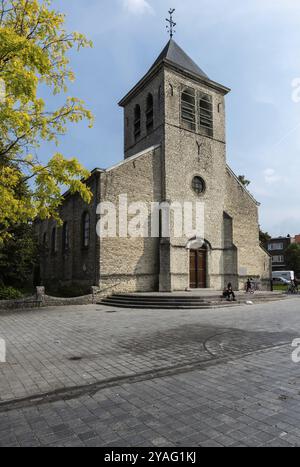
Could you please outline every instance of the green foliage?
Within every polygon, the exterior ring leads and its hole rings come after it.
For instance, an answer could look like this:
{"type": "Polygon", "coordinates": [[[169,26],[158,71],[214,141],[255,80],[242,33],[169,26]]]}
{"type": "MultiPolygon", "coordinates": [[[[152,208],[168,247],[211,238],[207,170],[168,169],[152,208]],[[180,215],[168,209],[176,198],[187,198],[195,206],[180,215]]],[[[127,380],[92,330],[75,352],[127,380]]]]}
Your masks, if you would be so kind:
{"type": "Polygon", "coordinates": [[[260,230],[259,236],[260,240],[260,244],[261,242],[265,247],[269,241],[270,241],[272,237],[270,236],[268,232],[264,232],[260,230]]]}
{"type": "Polygon", "coordinates": [[[0,247],[0,281],[7,286],[12,286],[20,289],[32,282],[32,275],[34,267],[38,262],[38,248],[36,240],[34,236],[32,225],[24,224],[13,227],[12,234],[9,238],[5,239],[3,243],[0,247]]]}
{"type": "Polygon", "coordinates": [[[241,183],[246,187],[250,185],[252,183],[249,180],[248,181],[244,175],[239,175],[238,178],[241,183]]]}
{"type": "Polygon", "coordinates": [[[300,277],[300,245],[295,243],[292,243],[287,249],[285,253],[285,260],[287,265],[287,269],[295,272],[296,276],[300,277]]]}
{"type": "Polygon", "coordinates": [[[274,291],[278,291],[287,292],[289,287],[289,286],[284,284],[275,284],[273,285],[273,289],[274,291]]]}
{"type": "Polygon", "coordinates": [[[42,141],[58,143],[58,137],[66,133],[69,123],[76,123],[86,119],[92,125],[93,118],[91,112],[86,109],[83,102],[75,97],[67,96],[64,103],[55,109],[49,108],[46,102],[39,97],[39,87],[46,84],[54,94],[67,93],[67,84],[75,78],[69,66],[68,52],[74,47],[78,50],[93,45],[81,33],[68,33],[64,28],[65,16],[50,8],[51,0],[0,0],[0,85],[2,92],[0,90],[0,242],[12,234],[11,227],[15,224],[21,224],[31,221],[37,216],[43,219],[52,217],[59,219],[59,207],[62,201],[61,190],[66,187],[73,193],[78,192],[87,203],[91,201],[91,193],[82,179],[86,179],[90,174],[75,159],[67,160],[60,154],[54,154],[46,165],[41,163],[36,155],[38,147],[42,141]],[[31,189],[19,196],[19,187],[30,180],[31,189]]]}
{"type": "Polygon", "coordinates": [[[10,287],[0,286],[0,300],[13,300],[22,298],[22,293],[18,290],[12,287],[10,287]]]}

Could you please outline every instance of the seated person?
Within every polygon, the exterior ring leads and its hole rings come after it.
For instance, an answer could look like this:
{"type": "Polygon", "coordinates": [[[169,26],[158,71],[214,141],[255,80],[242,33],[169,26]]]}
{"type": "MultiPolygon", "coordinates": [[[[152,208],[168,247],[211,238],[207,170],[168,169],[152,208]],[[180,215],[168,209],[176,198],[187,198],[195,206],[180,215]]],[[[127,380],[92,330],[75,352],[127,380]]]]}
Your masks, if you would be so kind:
{"type": "Polygon", "coordinates": [[[235,292],[234,294],[233,288],[231,283],[229,283],[225,289],[223,293],[223,297],[227,299],[227,301],[230,301],[232,296],[232,300],[235,301],[236,301],[235,292]]]}

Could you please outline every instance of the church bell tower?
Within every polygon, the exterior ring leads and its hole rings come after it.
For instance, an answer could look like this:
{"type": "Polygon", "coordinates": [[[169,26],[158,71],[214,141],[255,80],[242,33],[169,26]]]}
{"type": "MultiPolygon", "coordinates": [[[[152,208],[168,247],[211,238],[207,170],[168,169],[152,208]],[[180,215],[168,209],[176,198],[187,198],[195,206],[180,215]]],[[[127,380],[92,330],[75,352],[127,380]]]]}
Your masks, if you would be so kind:
{"type": "MultiPolygon", "coordinates": [[[[124,139],[125,159],[153,146],[160,145],[162,161],[162,201],[174,202],[195,201],[201,199],[205,204],[205,232],[209,253],[206,263],[207,267],[202,280],[196,282],[196,287],[223,287],[219,264],[223,261],[220,253],[224,246],[223,232],[226,167],[225,116],[225,96],[230,90],[226,87],[212,80],[184,51],[173,39],[174,25],[171,15],[170,22],[170,40],[147,73],[121,101],[120,106],[124,107],[124,139]]],[[[162,239],[160,249],[160,291],[186,290],[191,284],[186,238],[174,238],[171,233],[170,239],[162,239]]]]}

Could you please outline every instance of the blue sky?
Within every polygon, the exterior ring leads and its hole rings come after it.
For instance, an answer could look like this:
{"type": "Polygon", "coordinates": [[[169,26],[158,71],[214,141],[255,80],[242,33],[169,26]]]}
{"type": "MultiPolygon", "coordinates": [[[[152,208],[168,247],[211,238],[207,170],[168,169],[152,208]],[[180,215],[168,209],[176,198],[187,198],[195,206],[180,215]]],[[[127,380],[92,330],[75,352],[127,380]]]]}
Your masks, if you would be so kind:
{"type": "MultiPolygon", "coordinates": [[[[123,114],[117,103],[146,72],[168,40],[164,21],[170,6],[176,8],[175,19],[177,23],[176,41],[199,65],[213,79],[233,89],[227,97],[227,156],[229,164],[237,174],[245,174],[251,181],[250,190],[261,203],[260,218],[262,228],[274,235],[296,234],[300,232],[299,186],[300,160],[300,72],[300,2],[295,0],[196,0],[82,0],[53,0],[53,6],[67,15],[67,29],[83,32],[95,43],[93,49],[72,53],[71,60],[77,79],[69,88],[68,94],[82,98],[93,112],[96,118],[94,129],[90,129],[84,124],[70,127],[70,131],[61,141],[59,149],[66,156],[76,156],[87,168],[107,167],[123,159],[123,114]]],[[[42,148],[43,157],[49,157],[56,148],[48,146],[42,148]]],[[[54,105],[57,98],[51,97],[49,102],[54,105]]]]}

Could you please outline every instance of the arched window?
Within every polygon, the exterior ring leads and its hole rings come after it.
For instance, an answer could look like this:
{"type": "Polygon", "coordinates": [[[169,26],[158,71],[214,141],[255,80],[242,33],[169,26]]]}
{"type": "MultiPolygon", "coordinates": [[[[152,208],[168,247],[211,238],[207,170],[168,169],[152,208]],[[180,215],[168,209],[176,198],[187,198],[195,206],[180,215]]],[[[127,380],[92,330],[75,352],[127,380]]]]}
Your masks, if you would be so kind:
{"type": "Polygon", "coordinates": [[[186,128],[191,130],[194,131],[196,130],[196,111],[195,96],[195,92],[193,89],[187,88],[182,92],[181,99],[181,117],[182,123],[186,128]]]}
{"type": "Polygon", "coordinates": [[[82,245],[84,248],[88,248],[90,243],[90,216],[88,212],[86,212],[83,214],[82,221],[82,245]]]}
{"type": "Polygon", "coordinates": [[[146,115],[146,124],[147,132],[153,131],[152,130],[154,126],[154,107],[153,98],[152,94],[148,94],[147,100],[146,115]]]}
{"type": "Polygon", "coordinates": [[[139,105],[137,105],[135,106],[134,115],[134,136],[136,140],[140,135],[141,133],[141,109],[139,105]]]}
{"type": "Polygon", "coordinates": [[[63,227],[62,235],[62,239],[63,251],[67,251],[68,250],[70,245],[69,244],[69,226],[67,222],[64,222],[63,227]]]}
{"type": "Polygon", "coordinates": [[[56,228],[55,226],[52,230],[51,239],[51,253],[54,254],[55,254],[57,250],[56,235],[56,228]]]}
{"type": "Polygon", "coordinates": [[[199,105],[199,120],[201,133],[202,133],[209,136],[213,136],[213,105],[212,96],[202,93],[200,94],[199,105]]]}

